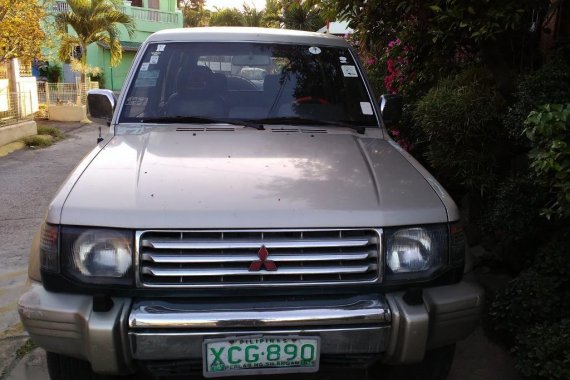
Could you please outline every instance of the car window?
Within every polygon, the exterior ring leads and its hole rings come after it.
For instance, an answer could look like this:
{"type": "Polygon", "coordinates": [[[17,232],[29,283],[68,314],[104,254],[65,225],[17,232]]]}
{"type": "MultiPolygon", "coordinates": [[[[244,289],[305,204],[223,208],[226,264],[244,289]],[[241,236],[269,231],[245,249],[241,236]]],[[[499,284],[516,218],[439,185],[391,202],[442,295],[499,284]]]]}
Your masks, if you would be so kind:
{"type": "Polygon", "coordinates": [[[147,47],[128,91],[125,106],[120,117],[120,122],[142,122],[146,119],[188,117],[206,117],[220,119],[266,120],[270,118],[299,118],[325,120],[358,125],[376,125],[372,104],[353,56],[347,48],[319,46],[259,43],[189,43],[176,43],[152,44],[147,47]]]}

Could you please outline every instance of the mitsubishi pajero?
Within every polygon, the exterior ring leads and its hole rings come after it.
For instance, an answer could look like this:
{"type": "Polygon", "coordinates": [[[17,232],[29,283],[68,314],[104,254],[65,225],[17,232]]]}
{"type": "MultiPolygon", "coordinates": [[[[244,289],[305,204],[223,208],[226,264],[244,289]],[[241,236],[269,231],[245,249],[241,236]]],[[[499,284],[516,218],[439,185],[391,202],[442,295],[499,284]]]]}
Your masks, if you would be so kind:
{"type": "Polygon", "coordinates": [[[397,96],[375,98],[354,49],[342,38],[317,33],[249,28],[197,28],[157,32],[141,46],[118,100],[109,90],[92,90],[87,97],[91,119],[109,126],[109,132],[68,177],[51,203],[45,221],[31,251],[29,275],[32,287],[18,301],[22,322],[34,341],[46,350],[51,380],[97,379],[143,372],[155,376],[197,376],[214,377],[315,372],[332,368],[368,368],[370,376],[397,378],[390,371],[402,370],[409,378],[444,379],[452,362],[455,343],[471,333],[479,320],[483,295],[480,287],[464,277],[465,243],[457,207],[443,188],[425,169],[387,135],[386,125],[397,122],[400,106],[397,96]],[[244,74],[253,72],[263,72],[257,84],[244,74]]]}

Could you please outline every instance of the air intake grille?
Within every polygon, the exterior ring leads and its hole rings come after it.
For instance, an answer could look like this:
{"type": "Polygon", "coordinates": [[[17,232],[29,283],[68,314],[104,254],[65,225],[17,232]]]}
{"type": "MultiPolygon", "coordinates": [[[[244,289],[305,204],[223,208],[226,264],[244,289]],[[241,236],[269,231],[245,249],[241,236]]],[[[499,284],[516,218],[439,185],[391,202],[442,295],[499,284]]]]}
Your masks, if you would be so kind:
{"type": "Polygon", "coordinates": [[[318,230],[214,231],[142,231],[137,233],[137,249],[139,257],[138,284],[145,287],[213,287],[259,285],[265,286],[358,283],[372,283],[380,281],[380,232],[373,229],[344,229],[340,230],[318,230]],[[268,255],[263,263],[264,251],[262,247],[266,248],[268,255]]]}

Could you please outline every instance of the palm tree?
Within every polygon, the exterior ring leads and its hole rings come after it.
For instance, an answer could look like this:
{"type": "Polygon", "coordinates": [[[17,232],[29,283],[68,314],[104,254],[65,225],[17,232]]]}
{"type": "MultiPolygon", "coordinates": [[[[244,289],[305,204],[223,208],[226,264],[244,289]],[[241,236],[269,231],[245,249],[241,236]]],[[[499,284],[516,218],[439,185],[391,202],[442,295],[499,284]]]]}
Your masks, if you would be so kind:
{"type": "Polygon", "coordinates": [[[184,27],[191,27],[206,26],[208,22],[209,16],[209,10],[205,9],[205,0],[179,0],[179,7],[182,11],[184,22],[184,27]]]}
{"type": "Polygon", "coordinates": [[[282,21],[285,27],[289,29],[294,29],[310,31],[315,31],[324,25],[325,21],[321,13],[321,10],[319,6],[319,1],[311,0],[296,0],[284,6],[283,10],[282,21]]]}
{"type": "Polygon", "coordinates": [[[134,20],[129,16],[121,12],[118,8],[119,1],[115,0],[67,0],[69,11],[56,14],[55,21],[63,32],[61,36],[61,43],[58,54],[60,60],[67,61],[76,47],[81,46],[81,66],[84,68],[81,73],[81,81],[85,83],[85,69],[87,65],[87,47],[91,44],[97,42],[105,43],[109,47],[111,58],[111,66],[117,66],[122,58],[122,49],[119,38],[119,25],[124,26],[131,37],[134,33],[135,27],[134,20]],[[68,25],[74,30],[75,34],[69,34],[68,25]]]}
{"type": "Polygon", "coordinates": [[[244,2],[243,5],[243,11],[242,11],[244,22],[244,26],[255,27],[259,27],[263,25],[264,14],[264,10],[257,10],[254,5],[251,5],[244,2]]]}
{"type": "Polygon", "coordinates": [[[214,7],[214,12],[211,13],[209,24],[211,26],[244,26],[244,18],[242,13],[238,9],[234,8],[220,8],[214,7]]]}
{"type": "Polygon", "coordinates": [[[266,0],[266,4],[262,21],[262,26],[274,28],[280,28],[282,20],[281,19],[281,14],[283,9],[283,5],[281,0],[266,0]]]}

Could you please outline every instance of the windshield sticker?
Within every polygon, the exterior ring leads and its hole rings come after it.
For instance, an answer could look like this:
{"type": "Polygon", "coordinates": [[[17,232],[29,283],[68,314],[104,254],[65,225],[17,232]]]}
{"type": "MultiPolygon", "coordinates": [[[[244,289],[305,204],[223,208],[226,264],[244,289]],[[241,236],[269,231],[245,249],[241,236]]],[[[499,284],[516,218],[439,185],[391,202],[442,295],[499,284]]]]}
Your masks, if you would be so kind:
{"type": "Polygon", "coordinates": [[[138,78],[151,79],[157,79],[159,75],[159,71],[156,70],[152,70],[150,71],[139,73],[138,78]]]}
{"type": "Polygon", "coordinates": [[[318,47],[310,47],[309,50],[310,53],[316,55],[320,54],[321,53],[321,49],[318,47]]]}
{"type": "Polygon", "coordinates": [[[137,78],[137,79],[135,83],[135,87],[139,88],[150,87],[155,87],[157,83],[157,79],[151,78],[137,78]]]}
{"type": "Polygon", "coordinates": [[[148,71],[149,67],[149,63],[147,61],[146,63],[142,63],[140,70],[141,71],[148,71]]]}
{"type": "Polygon", "coordinates": [[[150,57],[150,62],[148,63],[153,64],[157,64],[159,60],[159,56],[155,55],[154,55],[150,57]]]}
{"type": "Polygon", "coordinates": [[[155,87],[157,83],[157,79],[149,78],[138,78],[135,83],[135,87],[139,88],[150,87],[155,87]]]}
{"type": "Polygon", "coordinates": [[[363,114],[366,115],[373,115],[373,110],[370,102],[360,102],[360,106],[363,114]]]}
{"type": "Polygon", "coordinates": [[[127,97],[126,104],[128,106],[146,106],[148,102],[148,98],[146,97],[129,97],[128,99],[127,97]]]}
{"type": "Polygon", "coordinates": [[[167,46],[163,44],[159,44],[158,46],[157,44],[157,50],[155,51],[160,52],[161,52],[165,50],[165,46],[167,46]]]}
{"type": "Polygon", "coordinates": [[[341,64],[346,64],[348,60],[347,59],[346,57],[342,56],[340,56],[339,59],[341,64]]]}
{"type": "Polygon", "coordinates": [[[343,65],[341,66],[344,76],[347,77],[358,77],[358,74],[355,66],[351,65],[343,65]]]}
{"type": "Polygon", "coordinates": [[[156,86],[158,80],[159,72],[160,71],[154,70],[150,71],[140,71],[135,83],[135,87],[152,87],[156,86]]]}

